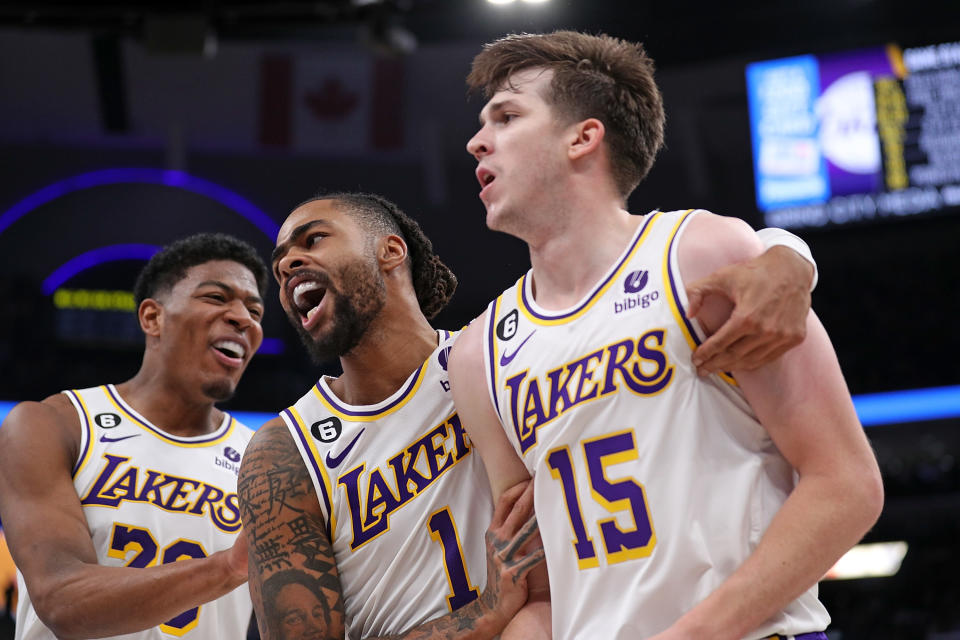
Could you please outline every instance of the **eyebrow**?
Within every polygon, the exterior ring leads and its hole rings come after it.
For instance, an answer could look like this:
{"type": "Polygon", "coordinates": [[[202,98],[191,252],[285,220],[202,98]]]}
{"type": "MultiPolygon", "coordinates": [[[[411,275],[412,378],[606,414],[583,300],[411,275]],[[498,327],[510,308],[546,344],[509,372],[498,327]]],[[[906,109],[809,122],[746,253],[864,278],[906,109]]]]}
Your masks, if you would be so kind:
{"type": "Polygon", "coordinates": [[[328,221],[324,219],[316,219],[300,225],[293,230],[288,239],[275,247],[271,254],[270,262],[273,264],[288,251],[289,247],[293,245],[309,230],[315,226],[328,224],[328,221]]]}
{"type": "Polygon", "coordinates": [[[514,105],[515,101],[511,98],[507,98],[496,102],[492,102],[487,105],[485,109],[481,111],[478,115],[478,119],[481,126],[485,125],[485,119],[483,113],[483,111],[487,111],[490,115],[501,112],[506,108],[514,105]]]}
{"type": "MultiPolygon", "coordinates": [[[[195,289],[199,289],[205,286],[214,286],[232,295],[235,293],[234,288],[221,281],[215,280],[208,280],[198,283],[195,289]]],[[[244,302],[251,302],[263,305],[263,299],[258,295],[250,295],[245,298],[244,302]]]]}

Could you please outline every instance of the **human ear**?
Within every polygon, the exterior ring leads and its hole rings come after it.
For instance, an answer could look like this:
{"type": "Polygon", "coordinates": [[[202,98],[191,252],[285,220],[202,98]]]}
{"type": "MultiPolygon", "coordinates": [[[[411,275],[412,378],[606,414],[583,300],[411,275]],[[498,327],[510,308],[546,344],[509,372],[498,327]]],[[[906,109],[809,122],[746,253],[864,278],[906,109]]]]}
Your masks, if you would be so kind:
{"type": "Polygon", "coordinates": [[[161,331],[163,320],[163,307],[156,299],[148,298],[142,301],[138,310],[138,315],[140,326],[144,333],[149,336],[158,336],[161,331]]]}
{"type": "Polygon", "coordinates": [[[568,155],[571,160],[579,159],[597,151],[600,147],[603,141],[605,134],[605,128],[603,124],[599,119],[593,118],[589,118],[574,124],[572,132],[573,136],[570,144],[568,148],[568,155]]]}
{"type": "Polygon", "coordinates": [[[399,235],[391,234],[380,239],[379,243],[377,257],[382,270],[389,272],[404,263],[408,253],[407,245],[399,235]]]}

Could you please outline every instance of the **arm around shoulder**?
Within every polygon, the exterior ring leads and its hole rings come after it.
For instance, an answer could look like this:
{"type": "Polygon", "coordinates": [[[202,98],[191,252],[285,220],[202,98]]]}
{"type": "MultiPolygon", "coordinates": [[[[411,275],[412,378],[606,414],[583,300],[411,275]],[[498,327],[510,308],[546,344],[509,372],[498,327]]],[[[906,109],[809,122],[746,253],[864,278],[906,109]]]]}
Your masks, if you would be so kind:
{"type": "MultiPolygon", "coordinates": [[[[773,360],[802,342],[806,329],[806,316],[810,306],[811,272],[816,279],[815,265],[806,244],[799,238],[781,229],[765,229],[755,234],[766,250],[760,253],[752,249],[706,275],[699,275],[687,285],[688,312],[691,317],[702,317],[701,302],[709,296],[729,301],[734,307],[726,321],[694,352],[693,361],[701,375],[736,369],[754,369],[773,360]]],[[[701,214],[690,226],[716,228],[729,233],[739,225],[738,235],[746,236],[749,232],[745,224],[733,219],[701,214]]],[[[708,235],[704,240],[717,242],[708,235]]]]}
{"type": "MultiPolygon", "coordinates": [[[[706,599],[679,620],[673,631],[710,635],[722,628],[733,638],[747,634],[818,581],[835,561],[861,538],[878,518],[883,500],[882,482],[876,460],[859,422],[829,338],[813,312],[808,313],[805,340],[770,363],[752,371],[735,369],[733,373],[753,410],[781,454],[797,472],[798,481],[747,560],[706,599]]],[[[749,251],[749,242],[734,225],[709,225],[710,220],[697,231],[707,230],[724,249],[716,250],[694,234],[695,243],[684,253],[681,245],[681,273],[688,267],[718,266],[725,259],[733,259],[729,247],[741,247],[735,251],[749,251]]],[[[730,309],[721,304],[705,310],[704,325],[715,327],[723,322],[730,309]]]]}

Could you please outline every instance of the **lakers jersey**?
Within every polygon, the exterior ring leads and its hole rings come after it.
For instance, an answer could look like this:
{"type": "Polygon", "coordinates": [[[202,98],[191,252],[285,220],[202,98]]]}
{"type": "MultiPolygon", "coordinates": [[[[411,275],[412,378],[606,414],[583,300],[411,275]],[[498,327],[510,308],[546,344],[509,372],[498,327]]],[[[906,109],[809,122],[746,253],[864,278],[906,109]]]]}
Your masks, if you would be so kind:
{"type": "MultiPolygon", "coordinates": [[[[659,633],[719,586],[750,554],[795,483],[794,474],[729,376],[698,377],[690,357],[704,335],[699,325],[685,316],[686,297],[677,262],[677,241],[694,212],[653,212],[644,218],[621,256],[589,294],[573,307],[562,311],[545,311],[533,298],[530,272],[490,304],[486,315],[484,354],[488,390],[508,437],[534,479],[536,512],[545,548],[551,588],[554,635],[563,639],[640,638],[659,633]]],[[[755,638],[820,630],[830,621],[812,588],[748,637],[755,638]]]]}
{"type": "MultiPolygon", "coordinates": [[[[80,454],[73,471],[74,484],[79,495],[99,564],[109,566],[149,567],[188,558],[201,558],[232,546],[241,527],[236,485],[241,458],[252,432],[227,414],[216,432],[194,437],[172,436],[149,422],[121,398],[113,384],[89,389],[65,391],[81,418],[80,454]]],[[[158,640],[176,638],[203,640],[245,638],[253,607],[246,584],[218,599],[185,611],[155,628],[118,637],[133,640],[158,640]]],[[[53,640],[56,636],[39,621],[22,579],[19,575],[20,599],[17,615],[16,638],[26,640],[53,640]]]]}
{"type": "Polygon", "coordinates": [[[329,530],[345,603],[348,635],[355,638],[396,634],[476,600],[485,583],[486,569],[484,535],[492,516],[492,502],[482,461],[474,451],[454,409],[446,368],[454,335],[444,330],[436,350],[393,395],[372,406],[352,406],[339,401],[323,378],[282,415],[296,442],[311,477],[329,530]]]}

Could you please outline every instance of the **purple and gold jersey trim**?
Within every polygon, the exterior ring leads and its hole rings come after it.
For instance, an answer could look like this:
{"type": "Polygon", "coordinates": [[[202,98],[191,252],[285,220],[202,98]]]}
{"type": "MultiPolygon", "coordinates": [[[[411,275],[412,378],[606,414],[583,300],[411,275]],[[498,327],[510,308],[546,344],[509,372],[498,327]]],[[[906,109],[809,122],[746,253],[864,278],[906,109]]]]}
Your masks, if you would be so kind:
{"type": "Polygon", "coordinates": [[[326,471],[320,463],[322,455],[317,449],[314,441],[306,435],[311,431],[294,407],[290,407],[282,412],[288,423],[296,427],[294,430],[304,451],[309,451],[309,461],[314,471],[314,476],[321,481],[318,488],[326,511],[328,533],[332,541],[336,528],[336,520],[332,505],[332,494],[331,483],[326,471]]]}
{"type": "Polygon", "coordinates": [[[698,335],[696,327],[687,316],[678,287],[679,274],[675,274],[671,257],[682,225],[691,217],[693,210],[688,210],[679,218],[670,234],[670,238],[664,256],[664,266],[663,271],[666,280],[665,286],[669,294],[668,298],[671,310],[677,323],[683,331],[684,336],[692,351],[702,342],[698,335]]]}
{"type": "Polygon", "coordinates": [[[75,478],[80,471],[87,463],[91,454],[92,448],[93,435],[88,410],[80,395],[74,390],[67,390],[63,392],[71,399],[81,418],[81,429],[82,433],[81,444],[81,449],[74,467],[71,476],[75,478]]]}
{"type": "Polygon", "coordinates": [[[632,241],[609,273],[581,303],[572,309],[555,314],[539,312],[533,308],[532,282],[530,278],[531,271],[521,277],[517,290],[517,306],[533,323],[541,325],[553,325],[562,324],[573,320],[581,316],[589,310],[592,306],[609,288],[618,277],[636,251],[642,244],[654,222],[661,216],[661,212],[656,211],[650,213],[639,227],[632,241]]]}
{"type": "Polygon", "coordinates": [[[486,359],[488,386],[490,393],[492,402],[498,416],[502,422],[503,417],[499,409],[497,374],[498,370],[496,362],[496,355],[498,351],[496,329],[495,331],[502,294],[492,301],[488,307],[487,314],[487,324],[486,331],[488,339],[486,340],[487,346],[486,359]]]}
{"type": "MultiPolygon", "coordinates": [[[[435,352],[432,352],[430,357],[422,363],[418,369],[408,378],[399,392],[383,406],[374,405],[367,407],[361,407],[348,405],[342,402],[331,392],[322,379],[317,382],[311,390],[323,405],[334,414],[341,418],[355,422],[368,422],[377,420],[398,410],[407,403],[410,398],[414,397],[424,378],[430,358],[432,358],[435,352]]],[[[444,330],[438,330],[439,346],[451,336],[451,332],[444,330]]]]}
{"type": "Polygon", "coordinates": [[[237,423],[230,414],[224,413],[224,418],[217,430],[210,434],[197,437],[180,437],[169,434],[160,429],[141,416],[120,397],[114,385],[110,384],[100,387],[113,405],[128,418],[133,422],[163,441],[178,446],[191,448],[196,447],[207,447],[227,439],[233,431],[237,423]]]}
{"type": "MultiPolygon", "coordinates": [[[[674,317],[692,351],[696,349],[703,341],[700,337],[701,331],[687,315],[682,300],[678,284],[679,280],[679,264],[670,258],[675,255],[674,247],[681,230],[688,221],[692,219],[695,211],[691,209],[685,212],[676,223],[671,233],[664,256],[664,269],[665,287],[668,292],[668,300],[674,317]]],[[[736,386],[736,381],[729,373],[718,373],[719,377],[728,383],[736,386]]]]}

